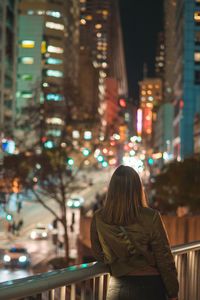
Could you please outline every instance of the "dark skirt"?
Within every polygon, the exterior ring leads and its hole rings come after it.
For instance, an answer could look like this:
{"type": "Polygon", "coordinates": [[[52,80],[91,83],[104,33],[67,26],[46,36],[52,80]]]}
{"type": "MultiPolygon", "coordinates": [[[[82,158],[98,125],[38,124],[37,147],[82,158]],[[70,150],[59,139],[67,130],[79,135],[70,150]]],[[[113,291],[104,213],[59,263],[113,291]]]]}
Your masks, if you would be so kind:
{"type": "Polygon", "coordinates": [[[124,276],[116,278],[117,277],[111,277],[109,285],[106,299],[109,300],[167,300],[166,293],[161,277],[158,275],[148,275],[144,276],[124,276]]]}

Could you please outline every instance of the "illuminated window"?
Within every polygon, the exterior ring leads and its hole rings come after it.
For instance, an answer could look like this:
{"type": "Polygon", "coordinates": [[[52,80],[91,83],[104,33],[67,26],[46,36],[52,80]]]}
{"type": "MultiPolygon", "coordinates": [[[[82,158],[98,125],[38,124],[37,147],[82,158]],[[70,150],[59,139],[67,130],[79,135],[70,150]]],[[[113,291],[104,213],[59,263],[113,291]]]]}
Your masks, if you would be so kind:
{"type": "Polygon", "coordinates": [[[29,99],[33,97],[33,93],[28,91],[23,91],[22,93],[21,91],[21,96],[24,98],[29,99]]]}
{"type": "Polygon", "coordinates": [[[47,70],[47,76],[56,77],[63,77],[63,72],[56,70],[47,70]]]}
{"type": "Polygon", "coordinates": [[[195,63],[200,63],[200,52],[195,52],[194,55],[194,59],[195,63]]]}
{"type": "Polygon", "coordinates": [[[63,64],[63,60],[54,58],[52,58],[51,57],[47,59],[46,62],[47,64],[58,65],[63,64]]]}
{"type": "Polygon", "coordinates": [[[33,78],[34,77],[30,74],[24,74],[20,76],[22,80],[29,81],[31,81],[33,78]]]}
{"type": "Polygon", "coordinates": [[[64,49],[60,47],[57,47],[49,45],[47,48],[47,51],[51,53],[56,53],[60,54],[64,53],[64,49]]]}
{"type": "Polygon", "coordinates": [[[89,21],[93,19],[94,18],[90,15],[88,15],[84,18],[87,18],[85,19],[89,21]]]}
{"type": "Polygon", "coordinates": [[[56,101],[60,101],[64,99],[65,98],[61,95],[59,94],[55,94],[51,93],[53,94],[47,94],[46,99],[49,100],[56,101]]]}
{"type": "Polygon", "coordinates": [[[146,99],[146,97],[141,97],[141,101],[145,101],[146,99]]]}
{"type": "Polygon", "coordinates": [[[150,83],[148,86],[149,89],[152,89],[153,87],[150,83]]]}
{"type": "Polygon", "coordinates": [[[58,117],[54,117],[50,118],[47,118],[46,121],[47,124],[59,125],[63,125],[64,123],[63,119],[62,119],[58,117]]]}
{"type": "Polygon", "coordinates": [[[73,131],[72,132],[72,137],[75,139],[79,139],[80,138],[80,134],[79,131],[75,130],[73,131]]]}
{"type": "Polygon", "coordinates": [[[45,26],[48,28],[56,30],[64,30],[64,25],[59,23],[51,22],[46,22],[45,26]]]}
{"type": "Polygon", "coordinates": [[[141,94],[144,95],[146,95],[146,91],[144,90],[142,90],[141,94]]]}
{"type": "Polygon", "coordinates": [[[97,29],[101,29],[102,28],[102,24],[95,24],[95,28],[97,29]]]}
{"type": "Polygon", "coordinates": [[[159,89],[159,85],[157,83],[155,86],[156,89],[159,89]]]}
{"type": "Polygon", "coordinates": [[[61,13],[57,11],[53,11],[49,10],[47,12],[46,10],[46,15],[57,18],[60,18],[61,17],[61,13]]]}
{"type": "Polygon", "coordinates": [[[148,95],[151,95],[152,93],[151,89],[150,91],[149,89],[147,92],[148,95]]]}
{"type": "Polygon", "coordinates": [[[195,34],[195,43],[196,45],[200,45],[200,31],[196,31],[195,34]]]}
{"type": "Polygon", "coordinates": [[[60,137],[61,135],[61,130],[51,129],[53,130],[48,130],[47,133],[48,136],[60,137]]]}
{"type": "Polygon", "coordinates": [[[33,64],[34,62],[34,58],[32,57],[23,57],[19,60],[24,64],[33,64]]]}
{"type": "Polygon", "coordinates": [[[92,138],[92,132],[90,131],[85,131],[84,134],[84,139],[87,140],[91,140],[92,138]]]}
{"type": "Polygon", "coordinates": [[[35,46],[35,41],[31,40],[22,40],[20,44],[21,47],[24,48],[34,48],[35,46]]]}
{"type": "Polygon", "coordinates": [[[85,19],[81,19],[80,22],[81,25],[85,25],[86,24],[86,20],[85,19]]]}
{"type": "Polygon", "coordinates": [[[200,23],[200,12],[198,11],[197,10],[194,14],[194,20],[198,23],[196,24],[200,23]]]}
{"type": "Polygon", "coordinates": [[[41,52],[42,54],[46,53],[46,41],[42,41],[41,46],[41,52]]]}
{"type": "Polygon", "coordinates": [[[103,68],[107,68],[108,66],[109,65],[105,62],[103,62],[102,65],[103,68]]]}

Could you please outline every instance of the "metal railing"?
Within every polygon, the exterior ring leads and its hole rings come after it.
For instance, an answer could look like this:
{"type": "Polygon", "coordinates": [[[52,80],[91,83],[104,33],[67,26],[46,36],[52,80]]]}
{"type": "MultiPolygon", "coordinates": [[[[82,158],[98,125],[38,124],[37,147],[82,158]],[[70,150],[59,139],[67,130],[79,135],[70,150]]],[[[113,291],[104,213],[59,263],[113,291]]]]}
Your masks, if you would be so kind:
{"type": "MultiPolygon", "coordinates": [[[[68,299],[73,300],[85,300],[89,299],[94,300],[103,300],[106,298],[106,294],[109,278],[109,268],[101,263],[95,263],[84,264],[77,266],[71,266],[67,268],[20,279],[6,282],[0,284],[0,299],[5,300],[15,299],[26,300],[64,300],[68,299]]],[[[200,241],[184,245],[173,247],[172,250],[174,255],[179,277],[180,287],[179,300],[196,300],[200,299],[200,241]]]]}

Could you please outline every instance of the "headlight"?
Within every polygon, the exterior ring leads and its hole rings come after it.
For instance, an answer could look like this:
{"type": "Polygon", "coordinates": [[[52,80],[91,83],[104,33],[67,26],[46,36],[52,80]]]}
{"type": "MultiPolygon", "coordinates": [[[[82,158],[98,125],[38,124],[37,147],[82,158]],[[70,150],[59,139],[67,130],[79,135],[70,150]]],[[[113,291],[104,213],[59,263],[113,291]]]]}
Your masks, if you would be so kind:
{"type": "Polygon", "coordinates": [[[23,256],[20,256],[18,260],[19,260],[20,263],[23,263],[27,261],[27,257],[25,255],[21,255],[23,256]]]}
{"type": "Polygon", "coordinates": [[[47,237],[47,233],[45,232],[43,232],[42,235],[42,237],[47,237]]]}
{"type": "Polygon", "coordinates": [[[80,206],[80,202],[78,201],[74,201],[74,205],[75,207],[79,207],[80,206]]]}
{"type": "Polygon", "coordinates": [[[8,255],[4,255],[3,260],[6,262],[10,262],[11,261],[11,257],[8,255]]]}
{"type": "Polygon", "coordinates": [[[31,239],[35,239],[37,236],[36,232],[34,231],[32,231],[30,235],[31,239]]]}
{"type": "Polygon", "coordinates": [[[67,201],[67,205],[70,207],[72,207],[73,203],[73,202],[74,201],[71,200],[67,201]]]}

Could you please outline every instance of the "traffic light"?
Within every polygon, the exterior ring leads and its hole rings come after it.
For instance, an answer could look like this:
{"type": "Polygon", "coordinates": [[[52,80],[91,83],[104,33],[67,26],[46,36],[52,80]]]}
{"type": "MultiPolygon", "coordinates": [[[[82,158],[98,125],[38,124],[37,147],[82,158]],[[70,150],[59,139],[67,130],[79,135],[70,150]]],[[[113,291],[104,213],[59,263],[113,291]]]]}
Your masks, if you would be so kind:
{"type": "Polygon", "coordinates": [[[101,155],[100,154],[97,158],[97,159],[99,162],[103,162],[104,161],[104,157],[101,155]]]}
{"type": "Polygon", "coordinates": [[[74,160],[72,158],[68,158],[67,160],[67,164],[70,166],[73,166],[74,164],[74,160]]]}
{"type": "Polygon", "coordinates": [[[82,151],[82,153],[84,156],[88,156],[90,154],[90,150],[88,148],[84,148],[82,151]]]}
{"type": "Polygon", "coordinates": [[[154,162],[153,158],[149,158],[148,161],[149,165],[153,165],[154,163],[154,162]]]}

